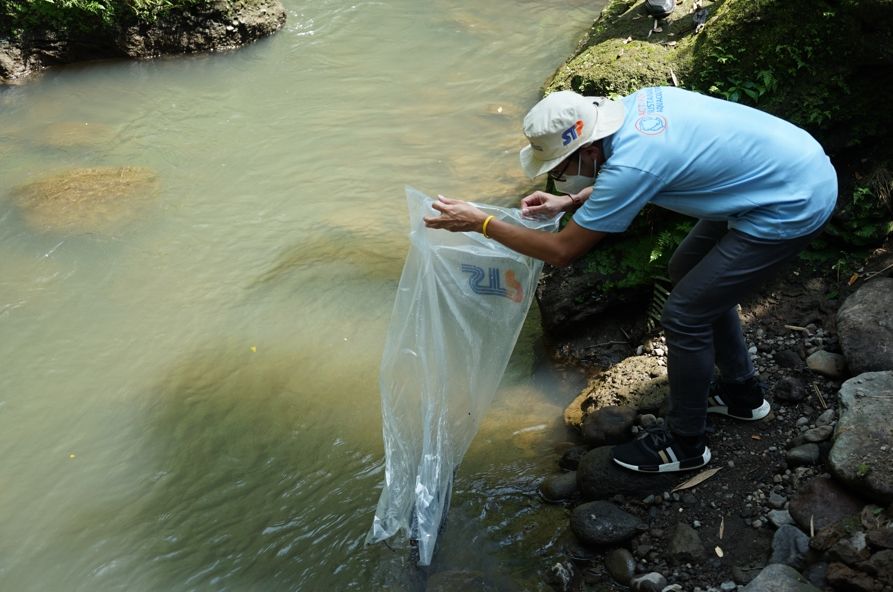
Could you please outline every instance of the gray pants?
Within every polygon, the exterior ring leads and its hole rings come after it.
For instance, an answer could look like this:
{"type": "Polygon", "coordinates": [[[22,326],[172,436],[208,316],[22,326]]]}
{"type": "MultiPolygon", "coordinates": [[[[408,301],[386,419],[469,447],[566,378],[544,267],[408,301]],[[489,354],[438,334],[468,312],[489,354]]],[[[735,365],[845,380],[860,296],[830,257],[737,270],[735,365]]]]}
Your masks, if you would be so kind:
{"type": "Polygon", "coordinates": [[[670,392],[669,426],[673,432],[687,436],[701,435],[705,432],[707,400],[710,383],[716,366],[725,382],[743,382],[756,374],[748,353],[737,310],[738,301],[752,293],[806,246],[821,231],[802,237],[786,240],[761,239],[727,228],[727,222],[699,221],[674,252],[669,264],[669,274],[674,286],[664,308],[661,320],[668,346],[668,373],[670,392]]]}

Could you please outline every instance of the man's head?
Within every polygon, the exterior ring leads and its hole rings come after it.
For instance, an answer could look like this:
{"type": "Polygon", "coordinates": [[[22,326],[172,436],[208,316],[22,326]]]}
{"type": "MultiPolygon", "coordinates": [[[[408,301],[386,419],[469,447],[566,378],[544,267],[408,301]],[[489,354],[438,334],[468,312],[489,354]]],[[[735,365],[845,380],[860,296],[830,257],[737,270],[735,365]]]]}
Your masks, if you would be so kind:
{"type": "Polygon", "coordinates": [[[533,107],[524,119],[523,130],[529,142],[520,152],[521,165],[527,175],[532,178],[548,172],[582,146],[611,135],[619,129],[625,117],[625,110],[622,103],[599,97],[584,97],[572,91],[558,91],[548,95],[533,107]]]}

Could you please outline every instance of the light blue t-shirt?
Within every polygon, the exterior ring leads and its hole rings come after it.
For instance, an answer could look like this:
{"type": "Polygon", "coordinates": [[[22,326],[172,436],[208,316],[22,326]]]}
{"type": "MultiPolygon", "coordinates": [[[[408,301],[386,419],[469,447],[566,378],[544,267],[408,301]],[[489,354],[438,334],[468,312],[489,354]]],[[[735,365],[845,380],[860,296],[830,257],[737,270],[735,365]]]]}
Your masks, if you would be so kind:
{"type": "Polygon", "coordinates": [[[622,99],[627,113],[622,127],[602,142],[607,159],[598,175],[592,195],[574,215],[575,222],[586,229],[612,233],[625,231],[637,213],[648,203],[700,219],[728,222],[729,227],[759,238],[787,239],[806,235],[820,228],[832,213],[837,197],[836,172],[819,144],[808,133],[790,123],[759,110],[672,87],[646,88],[622,99]]]}

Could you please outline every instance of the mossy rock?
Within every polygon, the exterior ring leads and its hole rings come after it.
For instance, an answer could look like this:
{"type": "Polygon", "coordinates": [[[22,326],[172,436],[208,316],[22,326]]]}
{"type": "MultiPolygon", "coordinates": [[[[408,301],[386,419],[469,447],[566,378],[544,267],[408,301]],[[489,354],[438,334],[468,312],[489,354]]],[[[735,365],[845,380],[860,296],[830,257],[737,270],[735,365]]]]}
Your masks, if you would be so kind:
{"type": "Polygon", "coordinates": [[[641,41],[621,39],[611,39],[598,45],[587,49],[560,68],[546,88],[546,93],[561,90],[572,90],[587,96],[624,96],[646,86],[659,86],[672,84],[673,51],[661,45],[641,41]]]}
{"type": "Polygon", "coordinates": [[[13,189],[12,198],[21,210],[27,223],[35,229],[47,231],[106,232],[135,219],[143,209],[157,195],[157,176],[150,169],[139,167],[98,167],[70,169],[13,189]]]}

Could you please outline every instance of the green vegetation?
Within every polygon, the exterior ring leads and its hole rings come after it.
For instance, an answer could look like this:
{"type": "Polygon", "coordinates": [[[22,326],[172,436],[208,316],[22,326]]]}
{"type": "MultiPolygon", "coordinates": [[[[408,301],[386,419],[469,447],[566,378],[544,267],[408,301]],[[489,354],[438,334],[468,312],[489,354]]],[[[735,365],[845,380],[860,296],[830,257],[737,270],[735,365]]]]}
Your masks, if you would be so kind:
{"type": "Polygon", "coordinates": [[[210,4],[210,0],[0,0],[0,36],[18,37],[27,31],[51,31],[62,34],[73,33],[108,32],[123,23],[138,22],[151,22],[168,12],[197,6],[210,4]]]}
{"type": "MultiPolygon", "coordinates": [[[[893,88],[893,32],[886,25],[893,16],[893,1],[881,0],[702,0],[709,16],[705,27],[697,33],[693,22],[694,0],[681,0],[659,31],[652,30],[653,21],[644,14],[641,0],[612,0],[578,47],[578,51],[543,85],[546,92],[568,88],[587,95],[622,96],[647,85],[677,85],[765,110],[805,128],[822,143],[838,171],[840,190],[837,210],[823,237],[801,259],[834,270],[844,282],[871,248],[881,244],[893,230],[893,185],[889,171],[893,163],[893,146],[886,137],[893,126],[893,110],[886,108],[885,97],[893,88]]],[[[676,217],[654,217],[644,211],[622,240],[591,252],[580,267],[593,277],[587,282],[597,291],[649,286],[665,272],[667,259],[689,228],[676,217]]],[[[655,289],[654,303],[661,293],[655,289]]]]}
{"type": "Polygon", "coordinates": [[[861,478],[865,478],[871,471],[871,467],[866,463],[862,463],[858,465],[856,472],[857,476],[861,478]]]}

